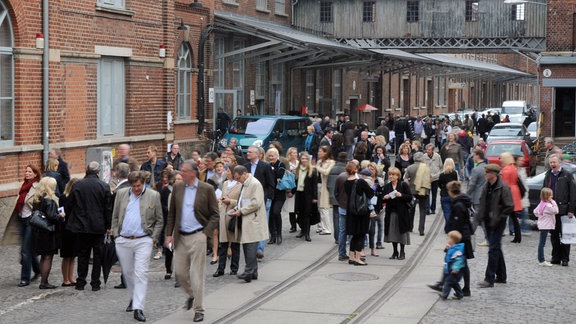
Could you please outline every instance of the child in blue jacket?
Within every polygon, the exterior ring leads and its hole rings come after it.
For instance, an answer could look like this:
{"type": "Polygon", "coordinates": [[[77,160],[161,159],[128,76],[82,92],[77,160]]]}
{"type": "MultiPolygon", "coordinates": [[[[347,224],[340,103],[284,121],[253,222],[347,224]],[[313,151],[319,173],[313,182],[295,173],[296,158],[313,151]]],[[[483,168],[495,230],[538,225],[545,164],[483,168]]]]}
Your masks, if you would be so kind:
{"type": "Polygon", "coordinates": [[[463,292],[459,284],[463,276],[462,270],[466,265],[466,260],[464,252],[464,243],[460,243],[462,236],[459,231],[450,231],[447,236],[448,236],[447,241],[444,268],[444,281],[442,295],[441,295],[444,300],[448,298],[451,289],[454,289],[456,299],[463,299],[463,292]]]}

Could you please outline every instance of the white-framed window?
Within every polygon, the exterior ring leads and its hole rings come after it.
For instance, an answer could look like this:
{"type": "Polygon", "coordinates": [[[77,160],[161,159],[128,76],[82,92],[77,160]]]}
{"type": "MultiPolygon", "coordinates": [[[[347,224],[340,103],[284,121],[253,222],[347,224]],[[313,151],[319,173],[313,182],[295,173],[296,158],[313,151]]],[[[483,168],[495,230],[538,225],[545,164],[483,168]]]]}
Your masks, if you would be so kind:
{"type": "Polygon", "coordinates": [[[214,41],[214,55],[216,58],[214,64],[214,68],[213,72],[214,82],[213,81],[214,88],[225,88],[224,78],[225,80],[225,58],[218,58],[224,54],[225,48],[225,43],[223,38],[216,38],[214,41]]]}
{"type": "Polygon", "coordinates": [[[274,107],[274,114],[281,114],[283,109],[282,104],[283,89],[284,77],[284,64],[273,61],[270,64],[270,88],[269,107],[274,107]]]}
{"type": "Polygon", "coordinates": [[[314,108],[315,98],[316,98],[315,91],[315,70],[309,69],[305,71],[306,86],[305,91],[306,96],[305,103],[306,101],[306,106],[310,112],[312,112],[314,108]]]}
{"type": "Polygon", "coordinates": [[[519,4],[513,4],[511,7],[511,19],[514,21],[524,21],[525,19],[525,4],[523,3],[519,4]]]}
{"type": "Polygon", "coordinates": [[[258,10],[267,11],[268,9],[268,0],[256,0],[256,9],[258,10]]]}
{"type": "Polygon", "coordinates": [[[192,52],[188,43],[182,43],[178,51],[177,72],[177,113],[176,115],[177,119],[191,119],[191,102],[192,98],[191,94],[192,84],[192,52]]]}
{"type": "Polygon", "coordinates": [[[333,85],[332,94],[332,103],[333,109],[337,110],[343,110],[342,103],[342,69],[335,69],[333,70],[332,81],[332,87],[333,85]]]}
{"type": "MultiPolygon", "coordinates": [[[[238,98],[240,98],[240,104],[244,105],[243,97],[244,83],[245,63],[243,54],[237,54],[232,57],[233,61],[232,67],[233,71],[233,89],[238,91],[238,98]]],[[[245,47],[245,42],[241,39],[235,39],[233,42],[233,51],[239,50],[245,47]]]]}
{"type": "Polygon", "coordinates": [[[479,0],[466,0],[465,7],[465,20],[471,22],[473,22],[478,21],[479,15],[479,0]]]}
{"type": "Polygon", "coordinates": [[[419,1],[407,1],[407,22],[418,22],[420,17],[419,16],[419,1]]]}
{"type": "Polygon", "coordinates": [[[0,0],[0,145],[13,145],[14,133],[14,80],[13,39],[13,32],[7,9],[0,0]]]}
{"type": "Polygon", "coordinates": [[[125,6],[125,0],[97,0],[97,5],[104,7],[108,7],[116,9],[126,9],[125,6]]]}
{"type": "Polygon", "coordinates": [[[284,15],[286,14],[286,1],[284,0],[274,0],[275,6],[275,14],[279,14],[284,15]]]}
{"type": "Polygon", "coordinates": [[[125,108],[125,66],[124,59],[115,57],[102,57],[99,63],[98,70],[98,124],[97,131],[98,137],[113,137],[124,136],[125,108]]]}
{"type": "Polygon", "coordinates": [[[363,4],[363,13],[362,11],[363,17],[363,22],[375,22],[375,10],[376,2],[374,1],[364,1],[363,4]]]}
{"type": "Polygon", "coordinates": [[[333,21],[332,13],[333,9],[333,3],[330,1],[323,1],[318,5],[320,5],[320,9],[319,14],[320,22],[329,23],[333,21]]]}
{"type": "Polygon", "coordinates": [[[266,62],[257,62],[256,65],[255,95],[255,99],[265,99],[266,95],[267,75],[267,69],[266,62]]]}

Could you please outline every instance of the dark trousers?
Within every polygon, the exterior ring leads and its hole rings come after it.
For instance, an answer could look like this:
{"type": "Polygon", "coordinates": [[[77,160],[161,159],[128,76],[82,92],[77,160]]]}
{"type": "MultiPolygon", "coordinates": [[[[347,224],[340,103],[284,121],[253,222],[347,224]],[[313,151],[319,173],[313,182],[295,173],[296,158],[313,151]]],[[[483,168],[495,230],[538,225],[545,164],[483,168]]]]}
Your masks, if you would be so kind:
{"type": "MultiPolygon", "coordinates": [[[[165,258],[165,263],[166,273],[170,273],[170,275],[173,271],[173,265],[172,267],[173,261],[173,251],[165,247],[164,246],[163,251],[165,258]]],[[[159,241],[162,242],[164,241],[159,241]]]]}
{"type": "Polygon", "coordinates": [[[518,211],[516,212],[512,212],[509,217],[510,217],[510,221],[512,221],[514,230],[514,241],[517,242],[521,242],[521,230],[520,226],[519,219],[518,217],[522,217],[521,216],[522,211],[518,211]]]}
{"type": "Polygon", "coordinates": [[[257,251],[259,242],[253,242],[251,243],[243,243],[242,245],[245,258],[245,267],[244,274],[249,275],[256,275],[258,274],[257,251]]]}
{"type": "Polygon", "coordinates": [[[332,207],[333,215],[333,228],[334,226],[333,235],[336,243],[339,239],[339,220],[340,216],[338,211],[338,207],[337,205],[333,205],[332,207]]]}
{"type": "Polygon", "coordinates": [[[31,226],[29,223],[30,217],[26,218],[18,217],[19,223],[19,230],[21,241],[20,259],[21,267],[21,272],[20,281],[29,283],[31,279],[31,271],[33,270],[35,274],[40,274],[40,268],[38,259],[37,255],[33,252],[32,235],[33,235],[31,226]]]}
{"type": "Polygon", "coordinates": [[[488,262],[485,273],[485,281],[493,284],[496,278],[502,281],[507,281],[506,267],[503,253],[501,247],[502,235],[506,226],[506,219],[504,218],[494,227],[487,225],[486,229],[489,246],[488,258],[488,262]]]}
{"type": "Polygon", "coordinates": [[[463,292],[461,288],[459,283],[461,280],[463,276],[463,271],[460,271],[456,274],[445,274],[443,284],[443,295],[446,299],[449,295],[451,290],[454,289],[455,295],[457,297],[463,297],[463,292]]]}
{"type": "Polygon", "coordinates": [[[429,197],[432,198],[428,200],[427,206],[427,210],[430,211],[435,211],[436,209],[436,204],[438,189],[438,180],[431,182],[431,188],[429,197]]]}
{"type": "Polygon", "coordinates": [[[86,278],[88,273],[89,261],[92,252],[93,262],[92,266],[91,279],[90,283],[92,287],[100,287],[101,283],[100,278],[102,264],[101,263],[101,256],[104,237],[104,234],[99,234],[77,233],[77,241],[76,241],[78,261],[76,287],[84,287],[87,283],[86,278]]]}
{"type": "Polygon", "coordinates": [[[227,257],[227,252],[229,244],[232,252],[231,259],[230,270],[233,272],[238,272],[239,267],[240,249],[240,243],[232,243],[225,242],[219,243],[218,256],[218,271],[224,271],[226,267],[227,257]]]}
{"type": "Polygon", "coordinates": [[[358,252],[363,250],[364,248],[364,244],[365,234],[353,234],[350,241],[350,251],[354,251],[358,252]]]}
{"type": "Polygon", "coordinates": [[[429,200],[428,195],[423,196],[417,195],[418,202],[419,216],[419,223],[418,230],[420,234],[424,234],[426,217],[427,204],[429,200]]]}
{"type": "Polygon", "coordinates": [[[556,215],[556,220],[555,229],[550,231],[552,250],[552,257],[551,262],[558,263],[561,261],[569,262],[570,250],[570,245],[562,244],[560,240],[562,230],[561,215],[556,215]]]}
{"type": "Polygon", "coordinates": [[[296,230],[297,226],[297,220],[296,213],[294,212],[290,212],[289,215],[289,220],[291,228],[292,229],[296,230]]]}
{"type": "Polygon", "coordinates": [[[269,226],[269,230],[271,237],[275,237],[281,235],[282,231],[282,220],[281,211],[285,200],[279,200],[273,199],[271,205],[270,211],[269,226]]]}

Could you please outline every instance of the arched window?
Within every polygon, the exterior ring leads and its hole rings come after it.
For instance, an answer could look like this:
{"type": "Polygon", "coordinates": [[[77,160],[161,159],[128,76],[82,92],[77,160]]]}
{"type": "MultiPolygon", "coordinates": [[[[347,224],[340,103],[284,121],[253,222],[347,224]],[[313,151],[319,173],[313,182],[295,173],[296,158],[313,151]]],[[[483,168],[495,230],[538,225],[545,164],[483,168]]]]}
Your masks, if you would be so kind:
{"type": "Polygon", "coordinates": [[[178,72],[177,78],[178,82],[177,105],[177,119],[191,119],[191,105],[192,61],[192,53],[190,47],[187,43],[183,43],[178,50],[178,72]]]}
{"type": "Polygon", "coordinates": [[[0,145],[13,145],[14,125],[14,99],[13,90],[14,80],[13,41],[13,33],[8,11],[3,2],[0,1],[0,145]]]}

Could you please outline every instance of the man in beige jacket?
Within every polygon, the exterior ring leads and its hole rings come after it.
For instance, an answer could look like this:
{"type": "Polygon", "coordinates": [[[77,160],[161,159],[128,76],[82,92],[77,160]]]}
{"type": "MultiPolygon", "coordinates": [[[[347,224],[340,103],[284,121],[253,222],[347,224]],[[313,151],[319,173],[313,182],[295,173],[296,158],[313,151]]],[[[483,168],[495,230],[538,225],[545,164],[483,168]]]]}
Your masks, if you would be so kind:
{"type": "Polygon", "coordinates": [[[241,231],[240,242],[243,248],[246,264],[244,273],[238,275],[238,278],[250,282],[258,279],[258,270],[257,255],[258,243],[263,240],[267,240],[269,236],[263,187],[258,180],[247,171],[246,167],[242,166],[236,166],[233,171],[234,179],[243,184],[238,203],[236,208],[228,212],[231,216],[241,217],[241,222],[236,221],[237,226],[241,226],[241,231]]]}

